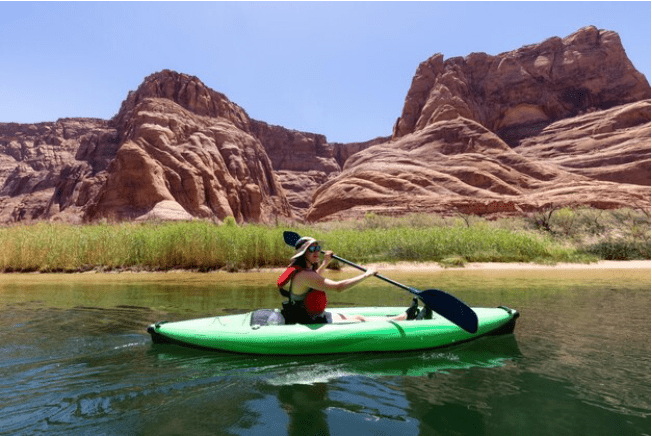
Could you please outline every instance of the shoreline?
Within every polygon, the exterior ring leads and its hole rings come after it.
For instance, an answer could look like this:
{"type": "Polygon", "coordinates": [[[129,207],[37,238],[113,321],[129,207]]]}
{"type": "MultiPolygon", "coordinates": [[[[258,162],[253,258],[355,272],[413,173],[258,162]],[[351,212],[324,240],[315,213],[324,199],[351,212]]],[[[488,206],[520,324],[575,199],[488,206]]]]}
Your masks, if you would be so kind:
{"type": "MultiPolygon", "coordinates": [[[[367,266],[374,266],[379,270],[395,270],[408,271],[412,270],[431,271],[441,271],[452,270],[457,271],[474,270],[544,270],[548,269],[552,270],[567,269],[651,269],[652,265],[652,261],[646,260],[610,261],[605,260],[587,264],[581,263],[559,263],[550,265],[531,263],[517,263],[519,262],[503,263],[496,262],[490,263],[468,263],[463,266],[458,267],[452,266],[444,266],[435,262],[421,263],[411,262],[383,263],[371,264],[367,266]]],[[[345,266],[347,269],[352,267],[345,266]]]]}
{"type": "MultiPolygon", "coordinates": [[[[457,272],[472,271],[497,271],[542,270],[587,270],[610,269],[621,270],[652,269],[652,260],[637,260],[615,261],[603,260],[590,263],[558,263],[550,265],[543,264],[511,262],[505,263],[496,262],[478,263],[467,263],[462,266],[445,266],[437,262],[414,262],[402,261],[393,263],[385,262],[363,264],[359,266],[366,268],[375,267],[381,275],[385,271],[406,272],[436,272],[453,271],[457,272]]],[[[23,272],[0,272],[0,277],[37,276],[59,275],[66,276],[92,276],[96,275],[119,276],[149,275],[154,276],[180,274],[194,274],[201,275],[220,274],[283,273],[286,267],[267,267],[236,271],[217,270],[204,272],[190,269],[174,269],[163,271],[120,269],[106,271],[96,270],[65,272],[41,272],[37,271],[23,272]]],[[[327,269],[331,272],[358,272],[359,270],[343,263],[339,270],[327,269]]]]}
{"type": "MultiPolygon", "coordinates": [[[[359,266],[366,268],[375,267],[381,275],[384,271],[416,272],[445,271],[478,271],[489,270],[493,271],[500,270],[557,270],[616,269],[620,270],[639,269],[652,269],[652,261],[648,260],[637,260],[617,261],[601,260],[603,261],[593,262],[588,264],[580,263],[559,263],[552,265],[513,262],[509,263],[492,262],[482,263],[468,263],[463,266],[443,266],[439,263],[435,262],[409,262],[405,261],[393,263],[372,263],[359,266]]],[[[282,273],[286,268],[263,268],[242,272],[275,272],[282,273]]],[[[358,271],[356,268],[343,264],[339,271],[345,272],[354,271],[358,271]]]]}

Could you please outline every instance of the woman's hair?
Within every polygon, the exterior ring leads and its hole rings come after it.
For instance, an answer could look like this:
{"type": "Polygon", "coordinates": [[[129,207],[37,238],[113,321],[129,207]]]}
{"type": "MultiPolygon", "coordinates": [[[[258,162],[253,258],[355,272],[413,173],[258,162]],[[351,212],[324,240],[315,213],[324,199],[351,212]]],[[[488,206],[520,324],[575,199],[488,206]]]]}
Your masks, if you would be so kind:
{"type": "MultiPolygon", "coordinates": [[[[294,265],[299,266],[304,269],[309,269],[308,267],[308,263],[306,260],[306,256],[305,254],[293,260],[290,266],[294,265]]],[[[310,269],[316,270],[317,265],[315,264],[316,265],[312,265],[310,269]]]]}

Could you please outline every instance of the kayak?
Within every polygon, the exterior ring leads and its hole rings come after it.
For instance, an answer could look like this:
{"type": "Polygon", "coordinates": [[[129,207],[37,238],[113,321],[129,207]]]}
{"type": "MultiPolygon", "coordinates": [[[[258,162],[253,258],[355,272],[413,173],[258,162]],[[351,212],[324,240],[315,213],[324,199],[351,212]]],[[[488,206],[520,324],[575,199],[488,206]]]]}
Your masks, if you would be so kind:
{"type": "Polygon", "coordinates": [[[158,322],[149,326],[147,330],[154,343],[169,343],[199,348],[240,353],[272,355],[308,355],[340,353],[410,351],[451,346],[489,335],[512,334],[519,314],[516,310],[503,306],[495,308],[472,308],[478,318],[478,331],[472,334],[435,313],[431,319],[396,321],[388,319],[406,312],[404,307],[366,307],[334,308],[332,312],[349,316],[358,315],[377,318],[366,322],[341,321],[325,324],[305,325],[301,324],[285,325],[278,309],[263,309],[242,314],[219,316],[175,322],[158,322]]]}

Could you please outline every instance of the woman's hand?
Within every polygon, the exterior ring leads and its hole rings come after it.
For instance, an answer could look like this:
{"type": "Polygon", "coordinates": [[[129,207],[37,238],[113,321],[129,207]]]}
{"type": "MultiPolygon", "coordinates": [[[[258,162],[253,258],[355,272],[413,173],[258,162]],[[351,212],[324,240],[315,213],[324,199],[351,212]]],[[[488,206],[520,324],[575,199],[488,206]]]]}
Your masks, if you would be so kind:
{"type": "Polygon", "coordinates": [[[324,257],[322,262],[320,266],[318,267],[317,272],[319,275],[323,275],[327,266],[328,266],[332,258],[333,254],[333,252],[329,250],[324,252],[324,257]]]}
{"type": "Polygon", "coordinates": [[[378,272],[377,271],[376,267],[371,267],[365,272],[364,276],[367,277],[369,277],[374,275],[378,272]]]}

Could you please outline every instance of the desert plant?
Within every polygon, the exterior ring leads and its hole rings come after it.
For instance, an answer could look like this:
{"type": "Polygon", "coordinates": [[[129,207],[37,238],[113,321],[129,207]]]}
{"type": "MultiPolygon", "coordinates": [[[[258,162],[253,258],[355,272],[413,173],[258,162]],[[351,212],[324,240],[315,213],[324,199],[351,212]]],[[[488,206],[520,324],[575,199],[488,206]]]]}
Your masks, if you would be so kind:
{"type": "Polygon", "coordinates": [[[568,207],[557,209],[553,217],[551,212],[549,220],[555,228],[560,229],[561,233],[567,236],[571,235],[576,225],[577,215],[575,211],[568,207]]]}

